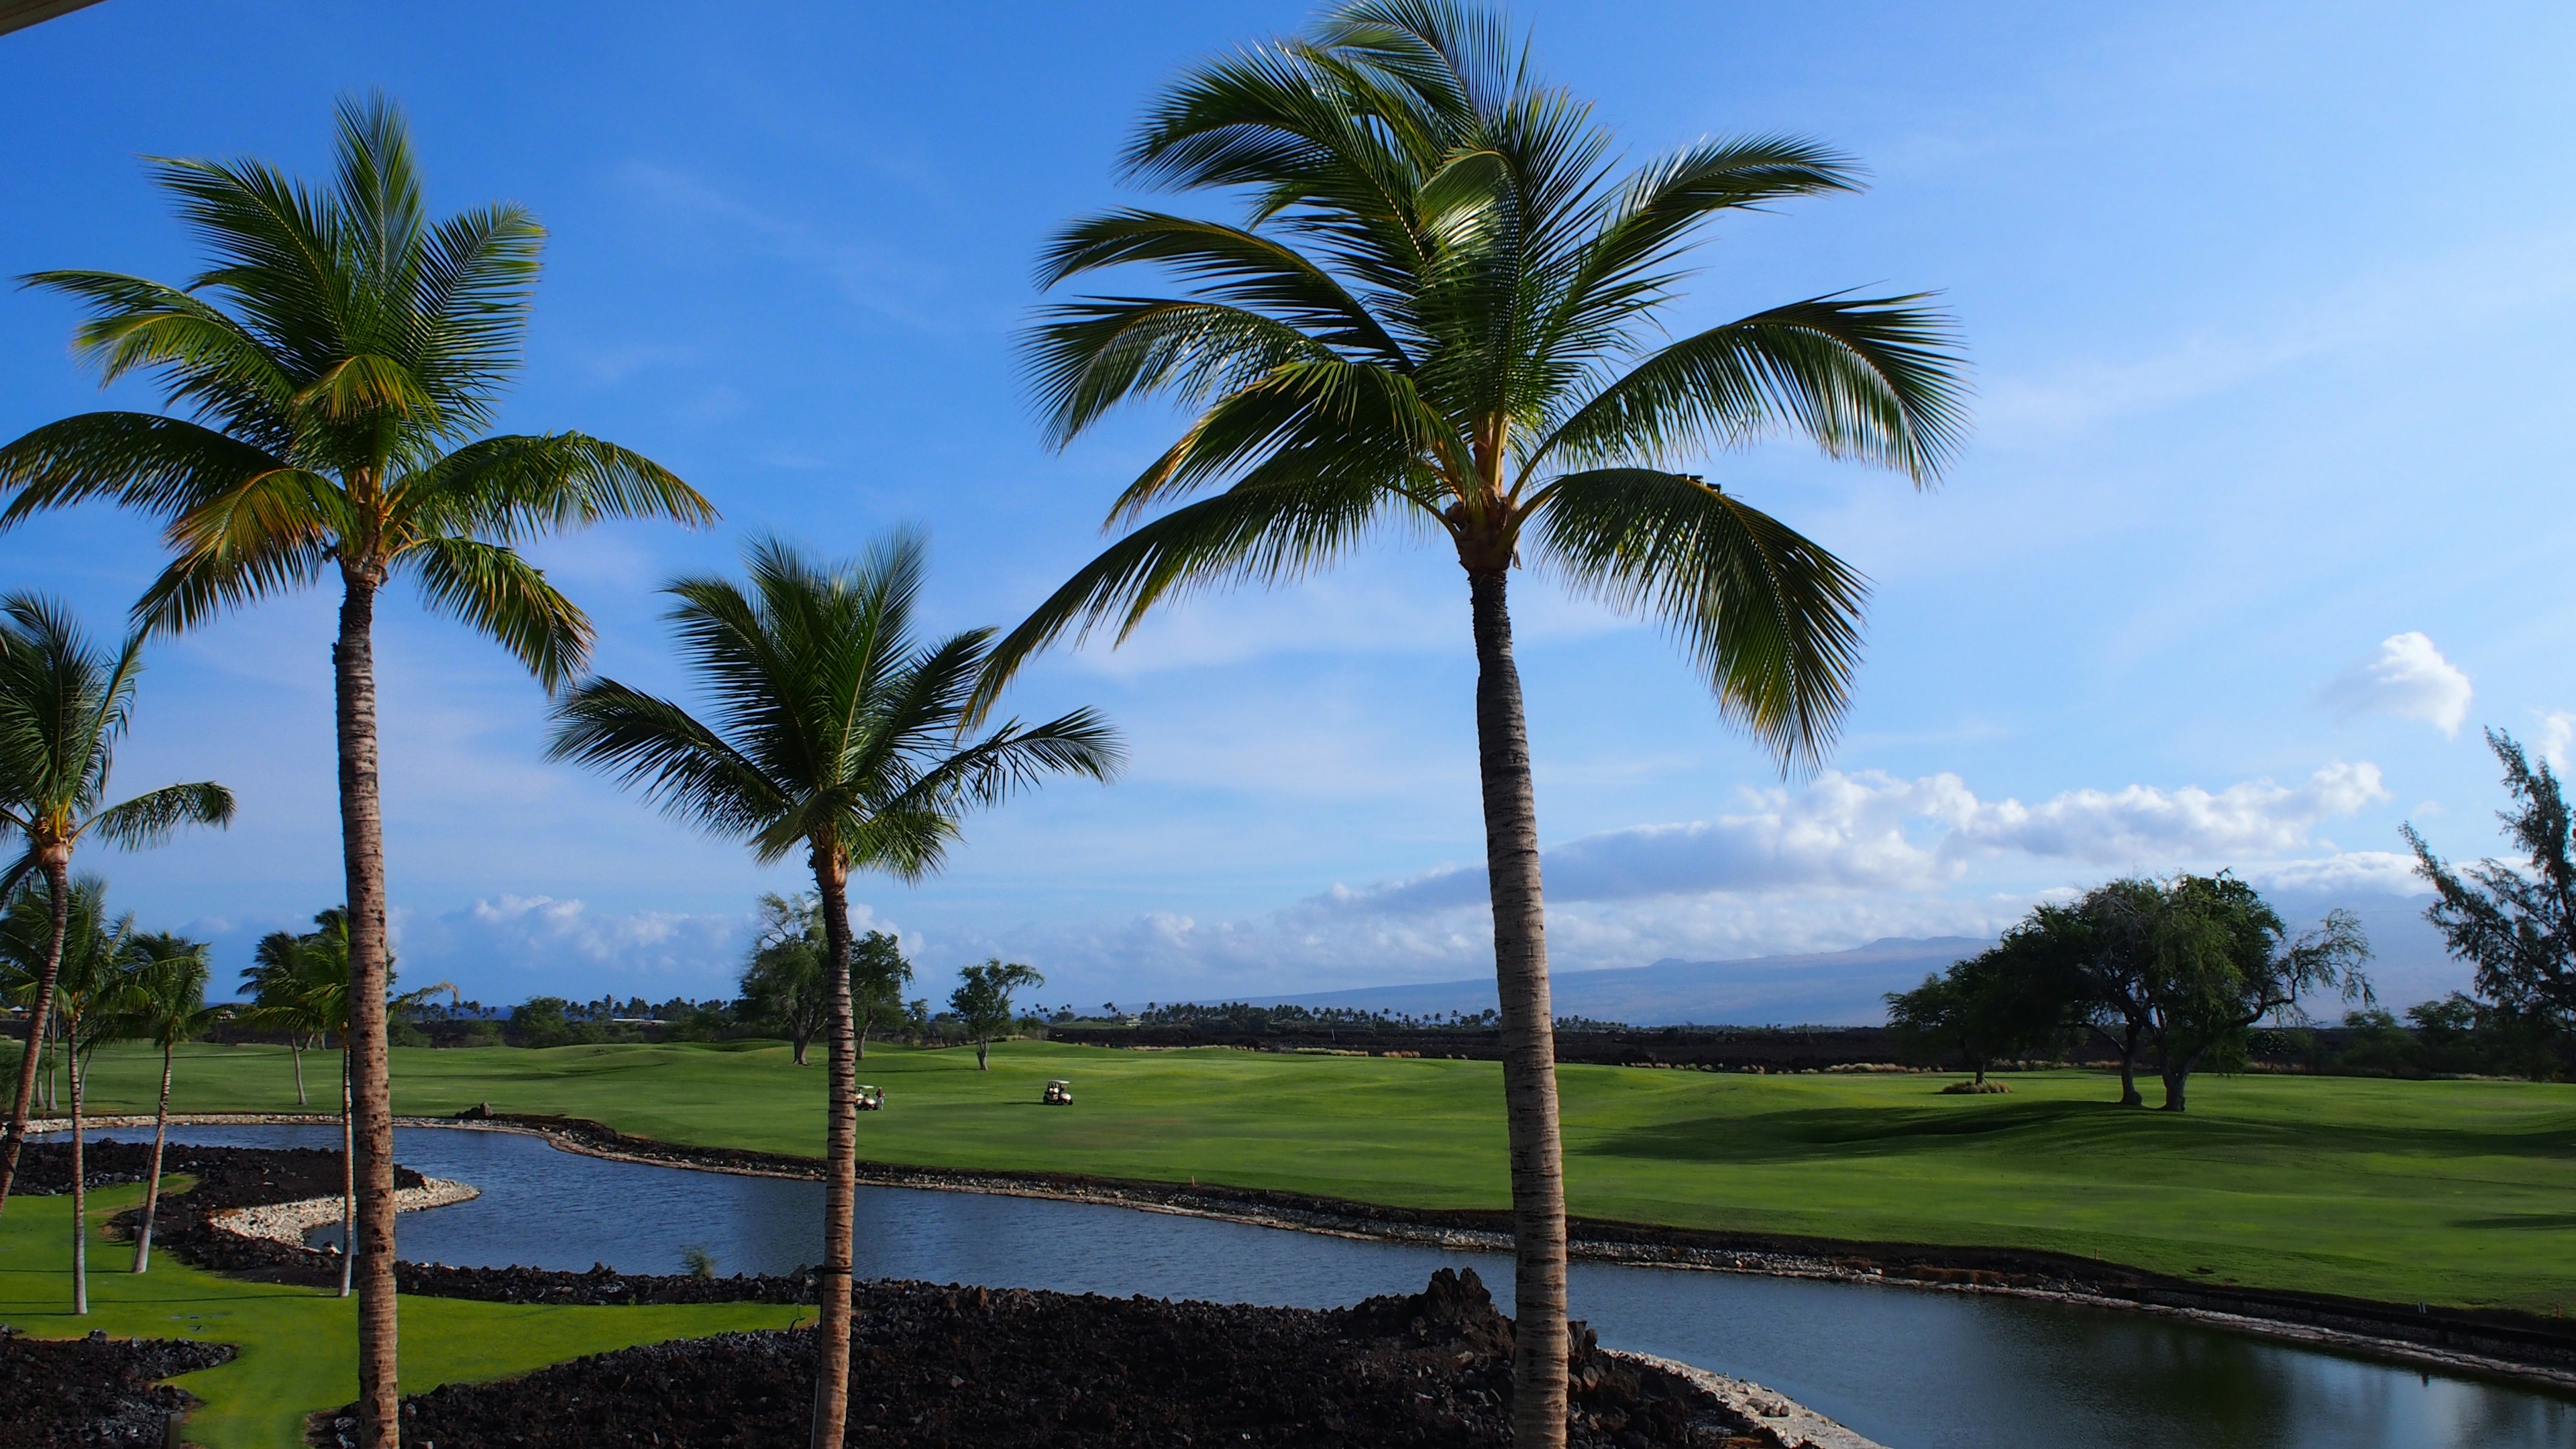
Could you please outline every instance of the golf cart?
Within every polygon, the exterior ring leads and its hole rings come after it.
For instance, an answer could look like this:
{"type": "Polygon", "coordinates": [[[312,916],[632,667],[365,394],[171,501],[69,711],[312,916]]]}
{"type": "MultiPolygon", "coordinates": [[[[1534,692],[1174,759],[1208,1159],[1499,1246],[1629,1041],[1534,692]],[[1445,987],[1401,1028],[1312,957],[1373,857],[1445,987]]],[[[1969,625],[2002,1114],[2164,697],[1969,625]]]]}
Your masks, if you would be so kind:
{"type": "Polygon", "coordinates": [[[1072,1105],[1073,1099],[1069,1081],[1064,1079],[1051,1079],[1046,1084],[1042,1098],[1043,1105],[1072,1105]]]}
{"type": "Polygon", "coordinates": [[[873,1111],[882,1110],[884,1106],[884,1094],[882,1088],[874,1085],[861,1085],[857,1088],[856,1107],[858,1111],[873,1111]]]}

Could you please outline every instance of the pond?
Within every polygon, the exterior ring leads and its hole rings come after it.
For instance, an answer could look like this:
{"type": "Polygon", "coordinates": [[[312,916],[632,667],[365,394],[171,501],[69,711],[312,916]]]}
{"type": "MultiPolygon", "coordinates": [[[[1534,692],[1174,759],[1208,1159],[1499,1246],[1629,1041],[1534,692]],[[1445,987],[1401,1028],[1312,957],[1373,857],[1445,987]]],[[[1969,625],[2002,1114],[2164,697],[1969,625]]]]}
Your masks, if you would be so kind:
{"type": "MultiPolygon", "coordinates": [[[[1577,1262],[1571,1281],[1573,1308],[1609,1346],[1652,1352],[1765,1384],[1896,1449],[2063,1449],[2067,1445],[2221,1449],[2576,1449],[2576,1401],[2532,1388],[2327,1353],[2142,1315],[1925,1290],[1577,1262]]],[[[864,1276],[1325,1308],[1419,1288],[1436,1266],[1474,1266],[1508,1310],[1510,1271],[1505,1257],[1330,1237],[1109,1206],[917,1189],[861,1188],[857,1271],[864,1276]]],[[[401,1217],[402,1257],[465,1265],[679,1272],[691,1247],[713,1256],[719,1272],[786,1272],[818,1258],[821,1185],[598,1160],[516,1133],[427,1128],[399,1132],[398,1160],[420,1171],[477,1185],[480,1199],[401,1217]]],[[[173,1139],[210,1145],[338,1147],[335,1127],[185,1127],[173,1139]]]]}

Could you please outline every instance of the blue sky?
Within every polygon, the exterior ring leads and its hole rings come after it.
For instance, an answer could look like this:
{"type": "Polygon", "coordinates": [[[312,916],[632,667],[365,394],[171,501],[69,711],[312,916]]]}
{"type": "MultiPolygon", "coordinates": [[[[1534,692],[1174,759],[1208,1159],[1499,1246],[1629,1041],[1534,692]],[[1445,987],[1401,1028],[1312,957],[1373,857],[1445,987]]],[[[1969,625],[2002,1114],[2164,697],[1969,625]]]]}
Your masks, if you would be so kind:
{"type": "MultiPolygon", "coordinates": [[[[1838,549],[1877,585],[1853,719],[1826,775],[1787,783],[1715,714],[1656,632],[1525,583],[1517,594],[1560,969],[1749,955],[1994,929],[2040,894],[2124,871],[2231,865],[2308,908],[2405,891],[2395,827],[2409,818],[2455,855],[2494,849],[2490,724],[2565,754],[2576,732],[2567,422],[2576,317],[2576,13],[2561,5],[1520,4],[1540,57],[1643,157],[1711,133],[1799,130],[1860,155],[1874,190],[1735,221],[1711,243],[1676,328],[1842,287],[1942,289],[1974,354],[1978,424],[1970,450],[1932,494],[1784,443],[1710,459],[1705,471],[1838,549]]],[[[1009,624],[1090,553],[1106,501],[1175,424],[1140,410],[1060,456],[1043,450],[1010,359],[1039,239],[1067,218],[1123,199],[1112,157],[1154,89],[1195,57],[1300,24],[1302,5],[419,7],[113,0],[0,42],[0,272],[83,265],[182,279],[194,261],[136,156],[251,153],[318,172],[334,97],[380,85],[410,108],[438,207],[514,198],[551,228],[548,272],[505,428],[591,430],[674,466],[726,512],[714,533],[621,527],[542,546],[542,560],[599,622],[606,673],[676,690],[652,590],[674,571],[722,566],[764,529],[845,553],[899,522],[930,532],[937,625],[1009,624]]],[[[1051,1002],[1301,991],[1473,975],[1489,947],[1470,867],[1479,857],[1464,586],[1452,560],[1398,542],[1299,589],[1211,598],[1158,621],[1121,651],[1049,656],[1016,691],[1023,714],[1094,703],[1127,730],[1135,766],[1115,787],[1059,785],[976,821],[948,873],[919,887],[861,883],[869,918],[903,931],[929,981],[991,952],[1038,964],[1051,1002]]],[[[544,698],[497,650],[404,605],[382,625],[388,844],[404,972],[483,996],[722,993],[756,892],[796,884],[539,755],[544,698]]],[[[236,828],[142,856],[92,858],[147,922],[211,935],[234,968],[253,937],[339,899],[326,663],[332,599],[282,601],[157,649],[120,784],[218,777],[242,796],[236,828]]],[[[0,583],[63,593],[107,630],[158,565],[148,527],[91,509],[0,537],[0,583]]],[[[68,359],[65,301],[0,293],[0,435],[103,404],[68,359]]],[[[2401,1002],[2452,982],[2428,968],[2391,983],[2401,1002]]]]}

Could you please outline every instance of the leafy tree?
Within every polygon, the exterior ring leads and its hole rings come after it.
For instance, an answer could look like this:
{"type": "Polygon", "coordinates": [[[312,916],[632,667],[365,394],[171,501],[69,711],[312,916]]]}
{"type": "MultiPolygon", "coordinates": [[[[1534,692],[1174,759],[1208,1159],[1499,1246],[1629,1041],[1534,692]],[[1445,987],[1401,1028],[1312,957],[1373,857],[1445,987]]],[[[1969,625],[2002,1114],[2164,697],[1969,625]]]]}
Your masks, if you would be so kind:
{"type": "Polygon", "coordinates": [[[855,1212],[856,1067],[847,884],[853,869],[916,880],[941,866],[967,812],[1057,773],[1107,779],[1122,758],[1112,731],[1087,708],[1034,727],[1012,721],[968,742],[964,706],[988,660],[989,630],[917,643],[911,625],[924,574],[922,543],[898,533],[853,565],[825,565],[776,540],[750,548],[748,586],[717,578],[686,578],[668,586],[682,651],[715,706],[708,723],[676,704],[604,678],[583,682],[559,704],[550,756],[605,768],[706,832],[744,840],[764,865],[802,851],[814,876],[828,941],[827,1184],[813,1449],[839,1449],[846,1415],[855,1212]]]}
{"type": "Polygon", "coordinates": [[[2024,927],[2007,934],[2000,944],[1971,958],[1955,962],[1941,976],[1930,976],[1912,992],[1888,994],[1889,1024],[1900,1050],[1936,1060],[1953,1055],[1966,1059],[1980,1087],[1992,1061],[2050,1047],[2068,1028],[2073,980],[2044,930],[2024,927]]]}
{"type": "Polygon", "coordinates": [[[913,965],[903,956],[898,938],[888,933],[871,929],[853,943],[851,963],[856,1055],[863,1060],[867,1038],[871,1029],[895,1030],[905,1025],[908,1015],[901,991],[913,982],[913,965]]]}
{"type": "Polygon", "coordinates": [[[989,1046],[992,1039],[1009,1034],[1014,1024],[1013,994],[1019,989],[1043,985],[1043,976],[1025,964],[1005,963],[996,958],[960,969],[961,984],[951,993],[949,1004],[976,1045],[979,1070],[989,1070],[989,1046]]]}
{"type": "Polygon", "coordinates": [[[2410,823],[2400,829],[2417,858],[2417,871],[2437,892],[2425,916],[2442,934],[2451,955],[2474,965],[2476,990],[2483,998],[2554,1036],[2576,1024],[2576,829],[2558,777],[2546,760],[2533,761],[2521,745],[2504,732],[2489,729],[2487,739],[2501,766],[2513,807],[2498,816],[2521,861],[2513,863],[2491,859],[2457,870],[2439,859],[2410,823]]]}
{"type": "Polygon", "coordinates": [[[2154,1010],[2149,990],[2154,925],[2162,911],[2163,888],[2152,879],[2119,878],[2091,889],[2070,906],[2044,905],[2034,910],[2027,926],[2074,975],[2078,1021],[2101,1038],[2118,1054],[2121,1106],[2142,1107],[2144,1102],[2136,1081],[2138,1064],[2152,1037],[2154,1010]]]}
{"type": "Polygon", "coordinates": [[[574,1032],[567,1010],[570,1004],[565,998],[551,996],[536,996],[513,1007],[509,1021],[509,1033],[515,1044],[523,1047],[540,1048],[563,1045],[573,1040],[574,1032]]]}
{"type": "Polygon", "coordinates": [[[129,986],[118,1006],[118,1036],[148,1041],[162,1050],[164,1061],[156,1112],[156,1129],[148,1176],[147,1195],[137,1235],[132,1271],[138,1275],[148,1271],[157,1211],[176,1047],[198,1037],[224,1015],[223,1009],[206,1005],[205,992],[210,975],[209,944],[164,933],[137,935],[126,947],[123,964],[129,986]]]}
{"type": "Polygon", "coordinates": [[[135,607],[138,620],[157,632],[199,627],[227,611],[339,575],[341,599],[334,663],[341,810],[357,1028],[351,1049],[360,1140],[365,1271],[359,1314],[359,1440],[368,1449],[392,1449],[399,1439],[392,1115],[383,1006],[387,990],[373,627],[379,594],[400,576],[416,582],[426,603],[499,642],[551,688],[581,671],[592,632],[587,618],[516,550],[530,537],[607,518],[657,517],[704,524],[714,510],[677,477],[634,452],[579,433],[482,437],[518,356],[544,232],[523,208],[492,204],[435,222],[426,209],[406,122],[387,100],[341,104],[332,184],[309,187],[258,161],[162,160],[156,174],[211,260],[187,287],[97,271],[44,271],[29,280],[79,300],[90,312],[74,344],[108,383],[137,372],[158,375],[168,403],[191,416],[98,411],[40,427],[0,450],[1,527],[48,509],[103,497],[163,519],[174,560],[135,607]]]}
{"type": "Polygon", "coordinates": [[[828,1024],[832,995],[826,979],[831,949],[818,898],[808,892],[796,896],[766,895],[761,900],[761,926],[739,982],[745,1017],[777,1028],[788,1036],[795,1065],[806,1065],[810,1040],[828,1024]]]}
{"type": "Polygon", "coordinates": [[[2338,988],[2345,1000],[2372,1003],[2371,987],[2360,969],[2371,953],[2356,918],[2343,911],[2330,912],[2321,925],[2293,940],[2278,915],[2250,885],[2231,877],[2180,875],[2164,885],[2162,904],[2151,925],[2145,993],[2150,1006],[2149,1035],[2157,1050],[2165,1094],[2162,1111],[2184,1112],[2188,1076],[2214,1053],[2241,1058],[2247,1029],[2268,1016],[2304,1022],[2301,997],[2323,988],[2338,988]]]}
{"type": "Polygon", "coordinates": [[[1864,579],[1827,550],[1692,470],[1697,456],[1786,432],[1930,483],[1959,439],[1964,409],[1947,320],[1914,297],[1815,296],[1668,341],[1661,332],[1698,228],[1724,213],[1859,187],[1855,164],[1817,143],[1777,136],[1704,141],[1621,175],[1590,108],[1543,82],[1500,18],[1447,0],[1358,0],[1331,11],[1305,36],[1244,49],[1185,73],[1150,111],[1124,156],[1131,178],[1239,201],[1240,222],[1129,207],[1073,223],[1043,253],[1045,285],[1132,263],[1161,267],[1181,283],[1171,296],[1091,296],[1056,307],[1030,337],[1026,357],[1053,443],[1067,444],[1123,403],[1156,395],[1196,411],[1185,432],[1115,501],[1110,522],[1134,527],[1056,592],[997,648],[990,689],[1048,642],[1113,622],[1123,637],[1157,604],[1227,581],[1288,582],[1335,563],[1373,534],[1443,541],[1464,573],[1478,668],[1476,721],[1499,982],[1516,1248],[1515,1440],[1526,1449],[1562,1443],[1566,1432],[1565,1227],[1547,962],[1528,735],[1506,601],[1510,570],[1523,563],[1670,628],[1719,705],[1789,766],[1820,760],[1841,719],[1858,653],[1864,579]]]}
{"type": "MultiPolygon", "coordinates": [[[[0,873],[0,897],[7,897],[32,877],[45,881],[45,900],[68,911],[75,900],[69,868],[76,848],[91,836],[132,850],[158,844],[184,824],[228,825],[235,807],[231,793],[211,781],[165,787],[114,805],[104,804],[116,747],[130,723],[141,666],[140,638],[128,638],[112,655],[93,646],[67,610],[53,601],[22,593],[0,598],[0,827],[22,839],[24,852],[0,873]]],[[[48,1036],[68,917],[51,921],[42,954],[31,962],[26,1037],[5,1138],[0,1138],[0,1208],[4,1210],[22,1150],[42,1047],[48,1036]]]]}

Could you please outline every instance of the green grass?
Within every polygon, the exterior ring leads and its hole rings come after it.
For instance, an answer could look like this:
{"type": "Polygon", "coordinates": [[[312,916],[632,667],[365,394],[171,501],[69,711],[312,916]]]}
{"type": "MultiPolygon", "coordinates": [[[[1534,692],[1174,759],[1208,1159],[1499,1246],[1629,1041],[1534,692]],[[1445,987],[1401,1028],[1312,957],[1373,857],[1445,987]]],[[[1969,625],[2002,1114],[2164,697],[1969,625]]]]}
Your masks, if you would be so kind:
{"type": "MultiPolygon", "coordinates": [[[[1571,1066],[1561,1069],[1570,1204],[1581,1215],[1707,1228],[2055,1249],[2218,1282],[2550,1312],[2576,1288],[2576,1086],[2253,1076],[2196,1080],[2189,1115],[2118,1110],[2108,1077],[2081,1072],[2014,1076],[2010,1096],[1941,1096],[1942,1077],[1741,1075],[1571,1066]]],[[[1424,1207],[1499,1207],[1507,1202],[1498,1069],[1490,1063],[1195,1051],[1143,1052],[1012,1042],[979,1074],[971,1052],[872,1048],[860,1076],[887,1089],[888,1110],[861,1118],[863,1155],[896,1163],[1236,1184],[1424,1207]],[[1046,1077],[1073,1078],[1078,1105],[1050,1110],[1036,1100],[1046,1077]]],[[[210,1402],[191,1430],[211,1446],[286,1444],[300,1415],[354,1396],[349,1305],[301,1290],[232,1283],[167,1263],[145,1278],[98,1272],[90,1320],[62,1315],[67,1203],[23,1198],[0,1225],[0,1318],[38,1333],[184,1334],[242,1343],[236,1362],[181,1381],[210,1402]]],[[[575,1115],[667,1141],[820,1155],[822,1069],[793,1067],[783,1046],[736,1044],[396,1052],[397,1110],[438,1115],[487,1100],[497,1110],[575,1115]]],[[[405,1299],[405,1387],[492,1377],[637,1342],[786,1321],[779,1308],[541,1308],[405,1299]]],[[[174,1101],[179,1110],[293,1110],[292,1076],[282,1048],[195,1047],[181,1057],[174,1101]]],[[[111,1047],[90,1079],[100,1112],[149,1107],[158,1057],[111,1047]]],[[[126,1262],[122,1245],[93,1250],[95,1263],[126,1262]]],[[[309,1081],[329,1081],[331,1061],[307,1062],[309,1081]]]]}
{"type": "MultiPolygon", "coordinates": [[[[201,1272],[160,1253],[148,1275],[131,1275],[132,1246],[98,1237],[98,1224],[140,1201],[139,1186],[93,1193],[89,1316],[74,1317],[69,1310],[69,1198],[15,1196],[0,1221],[0,1320],[40,1337],[74,1337],[99,1329],[115,1337],[190,1338],[236,1344],[238,1356],[224,1365],[174,1380],[207,1402],[186,1425],[190,1441],[217,1449],[270,1449],[297,1444],[306,1414],[352,1401],[356,1393],[354,1301],[311,1289],[244,1282],[201,1272]]],[[[506,1377],[562,1360],[651,1342],[733,1330],[787,1326],[812,1310],[759,1304],[615,1308],[511,1305],[408,1296],[401,1301],[404,1388],[415,1392],[441,1383],[506,1377]]]]}
{"type": "MultiPolygon", "coordinates": [[[[2383,1299],[2552,1310],[2576,1289],[2576,1086],[2256,1076],[2196,1079],[2189,1115],[2118,1110],[2109,1077],[2077,1072],[2013,1076],[2011,1096],[1939,1096],[1940,1077],[1847,1075],[1763,1076],[1571,1066],[1562,1069],[1569,1200],[1579,1215],[1719,1229],[2055,1249],[2204,1279],[2383,1299]]],[[[996,1047],[991,1074],[976,1073],[972,1052],[871,1047],[861,1076],[888,1089],[889,1110],[861,1118],[863,1156],[905,1164],[1064,1171],[1288,1189],[1402,1205],[1500,1207],[1506,1202],[1498,1069],[1490,1063],[1195,1051],[1145,1052],[1015,1042],[996,1047]],[[1073,1077],[1079,1105],[1059,1111],[1036,1103],[1045,1077],[1073,1077]]],[[[397,1108],[443,1114],[487,1099],[497,1110],[576,1114],[664,1140],[820,1155],[822,1069],[793,1067],[783,1046],[738,1044],[396,1052],[397,1108]]],[[[293,1107],[282,1049],[206,1047],[181,1059],[176,1100],[195,1110],[293,1107]]],[[[145,1053],[110,1050],[96,1072],[95,1099],[143,1107],[158,1067],[145,1053]]]]}

